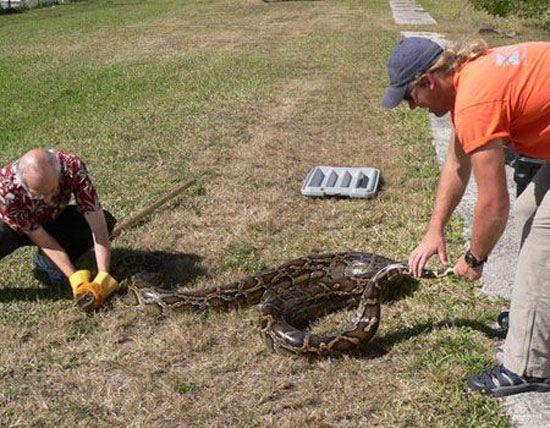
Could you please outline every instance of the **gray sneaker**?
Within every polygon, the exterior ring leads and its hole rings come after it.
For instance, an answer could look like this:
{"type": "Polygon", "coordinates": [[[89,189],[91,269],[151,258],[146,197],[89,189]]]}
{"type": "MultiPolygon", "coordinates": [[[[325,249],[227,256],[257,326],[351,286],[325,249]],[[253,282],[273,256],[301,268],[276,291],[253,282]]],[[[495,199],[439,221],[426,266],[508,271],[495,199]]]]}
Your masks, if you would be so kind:
{"type": "Polygon", "coordinates": [[[43,273],[47,276],[49,281],[53,284],[63,284],[67,281],[63,273],[38,249],[33,256],[33,260],[34,268],[41,273],[43,273]]]}

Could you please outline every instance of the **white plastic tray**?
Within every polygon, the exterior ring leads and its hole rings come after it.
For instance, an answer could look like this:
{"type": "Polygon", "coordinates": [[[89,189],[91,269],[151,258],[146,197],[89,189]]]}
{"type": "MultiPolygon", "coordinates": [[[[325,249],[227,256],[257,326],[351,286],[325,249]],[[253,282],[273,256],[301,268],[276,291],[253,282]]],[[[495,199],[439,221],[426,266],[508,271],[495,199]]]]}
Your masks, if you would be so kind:
{"type": "Polygon", "coordinates": [[[370,198],[374,196],[378,188],[380,173],[378,169],[369,167],[344,167],[316,166],[309,170],[302,184],[301,193],[306,196],[347,196],[353,198],[370,198]]]}

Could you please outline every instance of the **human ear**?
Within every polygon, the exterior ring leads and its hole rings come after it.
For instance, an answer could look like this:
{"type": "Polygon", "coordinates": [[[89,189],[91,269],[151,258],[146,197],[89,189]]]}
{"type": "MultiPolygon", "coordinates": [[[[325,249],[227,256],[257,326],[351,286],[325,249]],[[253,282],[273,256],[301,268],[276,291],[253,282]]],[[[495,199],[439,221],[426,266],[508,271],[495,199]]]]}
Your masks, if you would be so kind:
{"type": "Polygon", "coordinates": [[[432,73],[427,73],[425,77],[426,81],[425,82],[425,86],[432,90],[436,87],[436,79],[432,73]]]}

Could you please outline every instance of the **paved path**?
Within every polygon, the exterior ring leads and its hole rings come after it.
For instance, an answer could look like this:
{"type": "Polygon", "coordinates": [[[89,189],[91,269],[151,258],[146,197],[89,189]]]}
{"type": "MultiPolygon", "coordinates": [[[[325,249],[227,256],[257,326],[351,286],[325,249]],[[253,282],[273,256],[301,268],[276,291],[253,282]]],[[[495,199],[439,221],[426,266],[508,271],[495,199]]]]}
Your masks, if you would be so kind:
{"type": "MultiPolygon", "coordinates": [[[[484,292],[489,295],[496,296],[510,297],[519,247],[519,239],[521,235],[521,225],[514,215],[513,208],[516,189],[513,180],[513,169],[507,166],[506,171],[509,192],[512,206],[512,210],[505,232],[492,253],[484,269],[482,280],[484,292]]],[[[505,406],[514,425],[521,428],[545,428],[550,426],[550,394],[525,393],[503,399],[505,406]]],[[[389,0],[396,23],[402,25],[410,25],[419,24],[424,25],[437,24],[414,0],[389,0]]],[[[448,116],[439,119],[430,113],[429,118],[439,166],[443,165],[451,134],[451,124],[448,116]]],[[[477,191],[473,178],[468,185],[464,196],[456,212],[463,218],[465,226],[464,235],[467,240],[470,236],[477,191]]],[[[441,44],[446,42],[444,35],[438,33],[420,32],[407,32],[402,32],[404,37],[419,36],[428,37],[441,44]]]]}
{"type": "Polygon", "coordinates": [[[400,25],[433,25],[437,23],[426,11],[413,0],[390,0],[390,4],[395,22],[400,25]]]}

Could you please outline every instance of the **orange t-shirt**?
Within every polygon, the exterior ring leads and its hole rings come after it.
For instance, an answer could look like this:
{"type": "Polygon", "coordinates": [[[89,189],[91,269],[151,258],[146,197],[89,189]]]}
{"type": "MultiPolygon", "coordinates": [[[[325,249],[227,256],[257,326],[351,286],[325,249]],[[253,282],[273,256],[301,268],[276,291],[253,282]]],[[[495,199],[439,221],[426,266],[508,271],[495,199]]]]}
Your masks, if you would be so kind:
{"type": "Polygon", "coordinates": [[[454,130],[466,153],[470,153],[489,142],[501,139],[508,142],[511,150],[538,159],[550,160],[550,42],[530,42],[491,49],[485,54],[463,65],[453,76],[453,82],[456,93],[455,104],[451,114],[454,130]]]}

